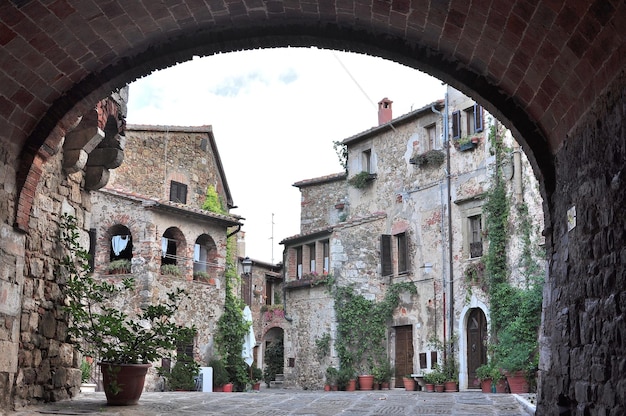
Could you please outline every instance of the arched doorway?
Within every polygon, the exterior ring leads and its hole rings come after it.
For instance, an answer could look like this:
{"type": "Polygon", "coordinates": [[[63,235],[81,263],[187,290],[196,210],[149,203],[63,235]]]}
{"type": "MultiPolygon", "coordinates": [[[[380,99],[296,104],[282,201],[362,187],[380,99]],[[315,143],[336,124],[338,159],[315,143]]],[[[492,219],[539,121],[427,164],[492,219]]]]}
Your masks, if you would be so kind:
{"type": "Polygon", "coordinates": [[[467,343],[467,347],[466,351],[467,357],[468,388],[480,388],[480,384],[476,377],[476,369],[482,365],[487,363],[487,347],[486,342],[488,334],[487,331],[487,320],[483,311],[479,308],[472,308],[469,312],[467,320],[466,337],[467,343]]]}

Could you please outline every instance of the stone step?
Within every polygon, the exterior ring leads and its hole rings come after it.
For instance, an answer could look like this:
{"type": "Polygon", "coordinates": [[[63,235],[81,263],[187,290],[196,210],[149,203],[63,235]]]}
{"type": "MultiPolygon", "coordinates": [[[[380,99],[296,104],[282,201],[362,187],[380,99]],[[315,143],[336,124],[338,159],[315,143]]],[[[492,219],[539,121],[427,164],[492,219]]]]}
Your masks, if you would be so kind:
{"type": "Polygon", "coordinates": [[[275,377],[275,381],[279,382],[283,382],[284,380],[284,374],[276,374],[275,377]]]}

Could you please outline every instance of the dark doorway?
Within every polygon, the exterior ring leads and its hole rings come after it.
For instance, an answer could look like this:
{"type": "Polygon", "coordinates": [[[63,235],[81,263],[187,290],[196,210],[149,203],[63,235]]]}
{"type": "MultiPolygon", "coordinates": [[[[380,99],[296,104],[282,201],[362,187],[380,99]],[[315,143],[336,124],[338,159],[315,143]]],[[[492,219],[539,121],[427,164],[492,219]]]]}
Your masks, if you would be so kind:
{"type": "Polygon", "coordinates": [[[467,323],[467,352],[468,374],[468,388],[480,388],[480,383],[476,376],[476,369],[482,365],[487,363],[487,349],[485,343],[487,336],[487,325],[486,318],[482,310],[478,308],[474,308],[470,310],[467,323]]]}
{"type": "Polygon", "coordinates": [[[395,351],[395,387],[404,387],[402,377],[408,374],[413,374],[413,357],[414,353],[413,348],[413,333],[411,324],[410,325],[402,326],[395,327],[396,340],[395,351]]]}

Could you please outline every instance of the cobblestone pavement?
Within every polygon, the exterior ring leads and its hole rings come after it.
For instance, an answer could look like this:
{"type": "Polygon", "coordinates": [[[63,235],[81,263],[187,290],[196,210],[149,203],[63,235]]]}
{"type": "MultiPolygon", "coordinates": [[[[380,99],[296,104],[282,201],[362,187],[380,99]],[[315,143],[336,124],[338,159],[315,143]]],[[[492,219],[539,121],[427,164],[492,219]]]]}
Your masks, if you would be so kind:
{"type": "Polygon", "coordinates": [[[286,389],[268,390],[254,393],[148,392],[143,394],[138,405],[125,407],[106,406],[104,393],[84,393],[73,400],[28,407],[8,414],[15,416],[38,415],[46,414],[63,415],[152,416],[157,415],[231,415],[280,416],[287,415],[310,416],[329,416],[334,415],[357,416],[408,415],[526,416],[530,414],[514,394],[486,394],[479,392],[442,393],[408,392],[403,390],[342,392],[307,391],[286,389]]]}

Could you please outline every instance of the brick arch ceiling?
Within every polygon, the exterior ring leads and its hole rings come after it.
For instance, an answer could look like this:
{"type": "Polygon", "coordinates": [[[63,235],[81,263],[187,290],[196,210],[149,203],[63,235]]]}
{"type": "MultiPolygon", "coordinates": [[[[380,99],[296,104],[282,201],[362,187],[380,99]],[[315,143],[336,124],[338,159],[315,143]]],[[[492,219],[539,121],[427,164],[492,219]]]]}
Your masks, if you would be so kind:
{"type": "Polygon", "coordinates": [[[55,151],[61,138],[80,116],[111,91],[153,71],[190,59],[194,55],[203,55],[250,48],[282,46],[316,46],[367,53],[400,62],[436,76],[474,97],[511,128],[520,139],[548,193],[554,186],[552,154],[560,147],[568,132],[626,65],[626,3],[621,0],[514,0],[508,1],[490,0],[305,0],[276,1],[258,0],[184,0],[160,2],[149,0],[124,1],[62,0],[53,1],[13,0],[0,4],[0,123],[5,140],[22,149],[18,183],[21,191],[18,212],[28,206],[45,160],[55,151]]]}

